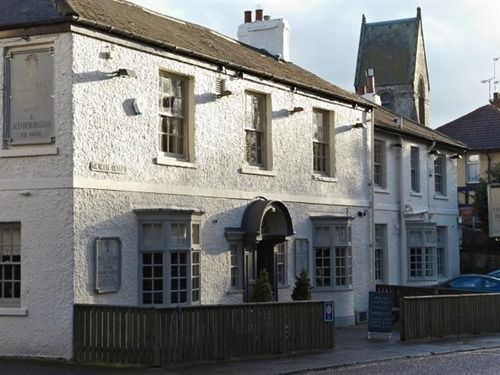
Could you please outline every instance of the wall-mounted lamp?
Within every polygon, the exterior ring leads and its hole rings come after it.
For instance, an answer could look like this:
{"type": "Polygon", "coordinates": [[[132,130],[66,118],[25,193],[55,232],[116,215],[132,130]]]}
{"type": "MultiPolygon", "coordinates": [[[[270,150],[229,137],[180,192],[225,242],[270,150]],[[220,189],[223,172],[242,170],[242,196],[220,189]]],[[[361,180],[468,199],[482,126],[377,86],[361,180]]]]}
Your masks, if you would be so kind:
{"type": "Polygon", "coordinates": [[[366,123],[364,123],[358,120],[355,124],[352,125],[352,128],[362,128],[366,129],[367,127],[366,123]]]}
{"type": "Polygon", "coordinates": [[[216,97],[219,98],[223,98],[221,97],[232,95],[232,91],[226,89],[226,80],[224,79],[217,79],[216,84],[216,97]]]}
{"type": "Polygon", "coordinates": [[[454,154],[450,156],[452,157],[449,158],[454,159],[462,159],[463,157],[461,154],[457,153],[454,154]]]}
{"type": "Polygon", "coordinates": [[[294,107],[293,109],[288,111],[288,114],[291,115],[292,115],[296,113],[304,111],[304,108],[302,107],[294,107]]]}
{"type": "Polygon", "coordinates": [[[391,147],[398,148],[402,148],[402,144],[400,143],[394,143],[390,145],[391,147]]]}
{"type": "Polygon", "coordinates": [[[137,76],[134,70],[122,68],[114,72],[110,73],[111,76],[115,77],[132,78],[136,78],[137,76]]]}
{"type": "Polygon", "coordinates": [[[236,71],[233,77],[237,79],[243,79],[244,77],[244,73],[241,71],[236,71]]]}
{"type": "Polygon", "coordinates": [[[442,153],[435,149],[433,149],[429,151],[428,154],[432,156],[438,156],[442,155],[442,153]]]}
{"type": "Polygon", "coordinates": [[[291,86],[290,89],[291,92],[296,93],[297,91],[297,87],[295,86],[291,86]]]}

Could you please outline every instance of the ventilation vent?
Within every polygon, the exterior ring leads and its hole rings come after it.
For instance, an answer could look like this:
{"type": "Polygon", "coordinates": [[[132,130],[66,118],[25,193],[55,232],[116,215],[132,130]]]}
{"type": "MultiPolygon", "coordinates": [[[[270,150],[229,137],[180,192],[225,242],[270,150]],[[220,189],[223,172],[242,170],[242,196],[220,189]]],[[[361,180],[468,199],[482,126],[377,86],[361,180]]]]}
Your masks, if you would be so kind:
{"type": "Polygon", "coordinates": [[[368,315],[367,311],[357,311],[355,312],[356,324],[368,323],[368,315]]]}
{"type": "Polygon", "coordinates": [[[231,95],[232,93],[231,91],[226,89],[226,80],[224,79],[217,79],[216,84],[216,97],[218,98],[222,98],[222,97],[231,95]]]}

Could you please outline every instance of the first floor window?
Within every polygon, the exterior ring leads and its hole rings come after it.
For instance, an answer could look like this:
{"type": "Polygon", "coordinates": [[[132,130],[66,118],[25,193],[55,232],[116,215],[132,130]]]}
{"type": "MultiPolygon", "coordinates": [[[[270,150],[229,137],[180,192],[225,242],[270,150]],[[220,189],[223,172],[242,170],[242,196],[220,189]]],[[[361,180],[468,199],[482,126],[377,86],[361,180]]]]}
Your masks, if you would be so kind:
{"type": "Polygon", "coordinates": [[[374,185],[381,188],[386,188],[385,177],[385,143],[379,140],[375,140],[374,143],[374,172],[373,170],[374,176],[374,185]]]}
{"type": "Polygon", "coordinates": [[[0,224],[0,306],[19,306],[21,294],[21,244],[20,239],[21,225],[18,223],[0,224]]]}
{"type": "Polygon", "coordinates": [[[315,281],[316,287],[325,288],[343,288],[352,286],[352,253],[350,227],[347,220],[323,220],[314,219],[315,223],[314,227],[315,281]]]}
{"type": "Polygon", "coordinates": [[[169,305],[190,304],[200,301],[200,279],[201,275],[200,264],[200,258],[199,223],[192,223],[189,215],[176,217],[175,215],[161,219],[140,221],[140,242],[141,278],[140,282],[141,298],[141,304],[148,305],[169,305]]]}
{"type": "Polygon", "coordinates": [[[414,192],[420,192],[420,163],[419,156],[420,158],[419,148],[412,145],[410,155],[410,170],[411,190],[414,192]]]}
{"type": "Polygon", "coordinates": [[[379,282],[383,282],[385,277],[384,266],[386,250],[386,224],[375,224],[375,236],[374,259],[374,266],[375,280],[379,282]]]}
{"type": "Polygon", "coordinates": [[[436,231],[434,226],[430,225],[421,227],[409,228],[408,233],[409,276],[410,279],[420,279],[422,280],[435,279],[437,274],[436,240],[436,231]]]}
{"type": "Polygon", "coordinates": [[[246,155],[246,162],[250,165],[262,167],[266,167],[266,157],[265,152],[267,139],[266,134],[268,130],[267,117],[267,112],[266,103],[267,99],[266,95],[247,92],[246,97],[245,122],[246,155]]]}
{"type": "Polygon", "coordinates": [[[470,154],[472,155],[467,155],[467,182],[470,183],[475,183],[479,182],[480,178],[480,155],[478,154],[470,154]]]}
{"type": "Polygon", "coordinates": [[[443,195],[446,195],[446,157],[443,155],[439,155],[435,157],[434,164],[434,173],[435,189],[435,193],[443,195]]]}

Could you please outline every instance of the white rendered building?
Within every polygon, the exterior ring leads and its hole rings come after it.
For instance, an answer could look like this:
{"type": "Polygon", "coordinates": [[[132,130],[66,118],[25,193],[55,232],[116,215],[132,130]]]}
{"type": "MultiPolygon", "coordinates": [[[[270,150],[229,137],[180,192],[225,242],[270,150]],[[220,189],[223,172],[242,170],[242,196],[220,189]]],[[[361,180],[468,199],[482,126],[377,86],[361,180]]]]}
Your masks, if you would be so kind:
{"type": "Polygon", "coordinates": [[[0,119],[3,135],[0,151],[0,354],[71,358],[72,350],[73,307],[75,303],[152,306],[242,303],[249,300],[256,275],[265,268],[270,274],[276,300],[290,301],[296,274],[305,268],[313,279],[313,299],[335,301],[336,324],[354,324],[356,312],[367,310],[368,293],[374,286],[373,256],[370,251],[373,224],[371,178],[372,104],[331,84],[293,64],[199,26],[157,14],[123,1],[69,0],[55,2],[48,0],[2,2],[0,16],[0,83],[4,89],[0,119]]]}

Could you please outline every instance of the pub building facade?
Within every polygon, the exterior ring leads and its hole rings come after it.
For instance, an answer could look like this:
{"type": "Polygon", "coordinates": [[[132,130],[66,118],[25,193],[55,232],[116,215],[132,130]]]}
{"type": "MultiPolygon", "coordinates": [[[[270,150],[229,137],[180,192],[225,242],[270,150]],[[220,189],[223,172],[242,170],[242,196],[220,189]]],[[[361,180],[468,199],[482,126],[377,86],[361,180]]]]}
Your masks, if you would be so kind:
{"type": "MultiPolygon", "coordinates": [[[[25,0],[0,15],[0,83],[4,89],[0,112],[3,135],[0,150],[0,355],[12,355],[71,358],[74,303],[167,307],[248,302],[257,276],[264,269],[269,272],[275,300],[290,301],[296,275],[304,268],[312,279],[314,299],[335,301],[336,324],[354,324],[356,313],[367,311],[368,291],[373,289],[371,159],[372,103],[339,88],[288,61],[287,51],[259,50],[205,28],[152,12],[123,1],[25,0]]],[[[248,27],[265,21],[247,19],[248,27]]]]}

